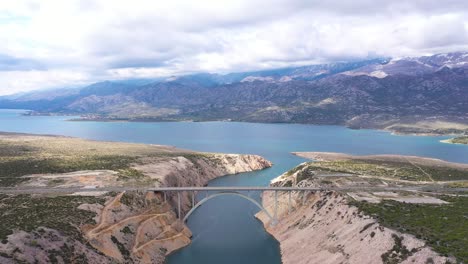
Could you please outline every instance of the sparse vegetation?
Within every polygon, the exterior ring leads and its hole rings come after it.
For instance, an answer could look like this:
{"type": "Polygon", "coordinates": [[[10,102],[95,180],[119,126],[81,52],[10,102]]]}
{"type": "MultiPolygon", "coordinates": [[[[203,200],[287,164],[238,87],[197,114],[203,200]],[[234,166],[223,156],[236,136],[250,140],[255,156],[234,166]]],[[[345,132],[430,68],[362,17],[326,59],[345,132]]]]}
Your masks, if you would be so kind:
{"type": "Polygon", "coordinates": [[[111,236],[111,239],[114,244],[116,244],[120,252],[124,258],[124,259],[129,260],[130,258],[131,253],[128,250],[125,245],[120,242],[115,236],[111,236]]]}
{"type": "Polygon", "coordinates": [[[323,172],[344,173],[362,175],[367,175],[392,178],[411,181],[433,181],[468,180],[468,170],[447,167],[420,165],[422,164],[415,165],[409,162],[367,160],[365,159],[356,159],[354,160],[324,161],[322,162],[312,162],[308,163],[308,168],[304,172],[309,171],[302,177],[313,176],[314,172],[323,172]]]}
{"type": "MultiPolygon", "coordinates": [[[[367,214],[376,217],[382,225],[402,232],[411,234],[426,241],[435,251],[443,255],[456,257],[459,262],[468,263],[468,224],[468,197],[464,196],[457,197],[449,196],[445,196],[441,198],[450,204],[439,205],[403,203],[390,200],[386,200],[378,204],[352,201],[351,203],[367,214]]],[[[391,253],[384,256],[387,261],[386,263],[393,263],[391,253]]]]}
{"type": "Polygon", "coordinates": [[[468,136],[459,136],[461,137],[456,137],[448,140],[447,142],[455,144],[468,144],[468,136]]]}
{"type": "MultiPolygon", "coordinates": [[[[198,153],[181,151],[171,147],[108,142],[100,142],[71,138],[47,136],[19,135],[0,133],[0,187],[39,188],[45,186],[52,187],[99,186],[141,186],[150,182],[154,187],[156,181],[162,182],[166,172],[171,173],[171,168],[164,168],[160,174],[151,170],[160,164],[164,165],[174,161],[179,162],[181,157],[188,159],[192,164],[188,164],[190,170],[198,170],[202,173],[219,174],[206,169],[211,165],[215,168],[223,168],[219,162],[237,163],[237,158],[228,156],[224,161],[224,156],[208,153],[198,153]],[[36,174],[60,174],[67,173],[66,175],[33,175],[36,174]]],[[[94,225],[100,228],[94,221],[95,217],[101,206],[90,206],[89,210],[79,210],[79,206],[86,203],[103,205],[106,199],[117,194],[109,193],[104,196],[93,197],[83,196],[64,196],[48,194],[22,195],[0,195],[0,213],[2,220],[0,227],[0,241],[4,244],[10,243],[21,249],[21,243],[45,253],[51,263],[85,263],[89,262],[87,251],[81,251],[83,246],[95,252],[97,247],[92,248],[92,241],[87,230],[94,225]],[[8,236],[17,231],[26,231],[15,236],[23,235],[27,237],[26,242],[8,241],[8,236]],[[53,234],[63,240],[57,240],[49,234],[53,234]],[[76,244],[80,248],[74,248],[76,244]]],[[[139,195],[129,191],[124,193],[119,201],[119,210],[123,210],[139,215],[139,209],[145,212],[169,212],[170,208],[166,204],[162,205],[157,196],[139,195]],[[151,206],[146,198],[151,199],[151,206]]],[[[121,233],[110,238],[124,258],[126,263],[131,261],[130,241],[138,234],[138,222],[127,225],[114,227],[121,233]]],[[[11,258],[16,254],[7,251],[4,256],[11,258]]],[[[169,227],[173,221],[169,217],[168,223],[169,227]]],[[[110,227],[115,223],[110,220],[110,227]]]]}
{"type": "Polygon", "coordinates": [[[384,253],[381,257],[384,264],[396,264],[400,263],[405,260],[415,252],[413,252],[409,251],[402,243],[402,242],[404,238],[399,236],[395,234],[392,234],[392,238],[394,239],[394,245],[388,252],[384,253]]]}
{"type": "MultiPolygon", "coordinates": [[[[180,152],[165,147],[136,144],[91,141],[74,138],[38,136],[22,136],[18,137],[5,137],[0,139],[0,186],[13,186],[28,180],[20,176],[35,174],[62,173],[84,170],[113,170],[118,172],[118,179],[123,181],[134,180],[142,181],[147,180],[143,173],[131,167],[131,165],[141,163],[141,158],[167,158],[179,156],[183,156],[192,161],[201,157],[211,160],[209,154],[204,154],[180,152]]],[[[55,182],[51,182],[52,185],[61,184],[60,179],[55,182]]]]}
{"type": "Polygon", "coordinates": [[[124,180],[137,179],[141,179],[145,177],[145,176],[141,171],[131,168],[124,168],[126,169],[122,169],[118,170],[118,174],[119,180],[124,180]]]}
{"type": "Polygon", "coordinates": [[[22,182],[28,179],[19,178],[24,175],[35,174],[58,173],[63,173],[84,170],[119,170],[128,169],[128,166],[136,159],[133,157],[128,157],[114,155],[110,156],[95,156],[66,158],[43,158],[39,157],[35,158],[23,157],[15,157],[7,159],[0,159],[0,186],[11,186],[22,182]]]}
{"type": "Polygon", "coordinates": [[[76,254],[75,249],[73,245],[69,246],[69,245],[65,243],[61,248],[60,246],[60,250],[52,249],[47,251],[49,259],[52,264],[55,264],[62,263],[61,259],[62,260],[69,263],[88,263],[89,261],[85,254],[76,254]]]}
{"type": "Polygon", "coordinates": [[[46,227],[58,230],[75,239],[82,240],[81,232],[77,229],[81,224],[94,223],[93,217],[96,215],[93,212],[81,210],[77,208],[80,204],[87,203],[98,203],[103,204],[105,198],[78,196],[37,197],[30,195],[18,195],[14,196],[6,195],[0,195],[0,215],[2,215],[2,223],[0,226],[0,239],[4,239],[16,229],[28,232],[32,231],[40,227],[46,227]]]}
{"type": "Polygon", "coordinates": [[[300,170],[301,170],[306,166],[308,165],[306,164],[301,164],[292,169],[287,172],[286,171],[286,176],[289,176],[295,173],[300,170]]]}
{"type": "Polygon", "coordinates": [[[127,226],[125,226],[121,231],[122,233],[127,234],[134,234],[134,232],[127,226]]]}

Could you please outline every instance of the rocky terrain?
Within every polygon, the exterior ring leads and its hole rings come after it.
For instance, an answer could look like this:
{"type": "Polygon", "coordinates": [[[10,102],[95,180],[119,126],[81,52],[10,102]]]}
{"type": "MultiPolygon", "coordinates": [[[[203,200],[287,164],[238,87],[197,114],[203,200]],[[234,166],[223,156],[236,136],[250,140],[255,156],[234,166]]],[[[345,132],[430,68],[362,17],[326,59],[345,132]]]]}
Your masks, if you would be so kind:
{"type": "Polygon", "coordinates": [[[377,59],[354,62],[316,65],[256,72],[234,73],[225,75],[213,74],[201,74],[182,76],[149,82],[109,82],[97,83],[84,88],[61,94],[56,91],[10,97],[0,98],[0,108],[17,108],[34,110],[31,114],[66,114],[80,115],[82,120],[178,121],[183,120],[203,121],[212,120],[223,120],[257,122],[278,122],[343,125],[353,128],[370,128],[383,129],[399,133],[420,134],[468,134],[468,88],[467,84],[468,68],[468,55],[465,51],[413,58],[377,59]]]}
{"type": "MultiPolygon", "coordinates": [[[[2,224],[0,230],[0,263],[144,263],[162,263],[166,255],[190,243],[191,231],[179,220],[173,209],[174,200],[170,192],[165,196],[160,193],[142,193],[133,191],[120,193],[86,193],[27,195],[0,195],[0,212],[2,216],[2,224]]],[[[65,137],[26,135],[3,133],[0,137],[0,187],[35,188],[89,188],[107,186],[203,186],[211,179],[228,174],[232,174],[267,168],[271,166],[270,162],[256,155],[219,154],[215,153],[198,153],[165,146],[93,141],[65,137]]],[[[183,196],[183,213],[187,210],[190,203],[188,196],[183,196]]]]}
{"type": "MultiPolygon", "coordinates": [[[[266,228],[280,243],[283,263],[464,263],[468,260],[466,239],[468,227],[466,219],[468,200],[467,194],[453,194],[449,189],[453,187],[468,186],[468,166],[464,164],[456,164],[434,159],[388,155],[366,156],[354,156],[338,153],[294,153],[303,157],[312,158],[316,162],[306,162],[270,182],[272,186],[351,187],[362,187],[362,191],[328,191],[304,193],[297,192],[292,195],[291,212],[289,208],[288,194],[279,193],[279,224],[275,226],[270,225],[268,217],[261,212],[256,215],[264,223],[266,228]],[[367,187],[384,187],[413,186],[415,191],[387,191],[375,192],[365,191],[367,187]],[[426,186],[439,187],[437,192],[425,192],[420,189],[426,186]]],[[[263,204],[269,210],[273,210],[273,194],[267,192],[263,197],[263,204]]]]}

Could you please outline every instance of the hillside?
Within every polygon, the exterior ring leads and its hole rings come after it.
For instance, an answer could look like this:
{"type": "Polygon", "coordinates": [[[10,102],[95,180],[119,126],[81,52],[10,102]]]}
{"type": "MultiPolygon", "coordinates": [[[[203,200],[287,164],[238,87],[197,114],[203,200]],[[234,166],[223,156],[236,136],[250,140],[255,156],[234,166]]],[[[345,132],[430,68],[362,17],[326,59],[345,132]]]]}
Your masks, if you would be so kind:
{"type": "MultiPolygon", "coordinates": [[[[161,193],[147,193],[138,191],[112,192],[86,192],[70,193],[70,189],[109,187],[168,186],[203,186],[210,180],[220,176],[262,169],[273,165],[268,161],[257,155],[201,153],[166,146],[94,141],[66,137],[0,133],[0,188],[14,190],[11,194],[0,193],[0,213],[2,217],[0,228],[0,263],[10,264],[17,263],[164,263],[165,256],[190,243],[191,231],[178,219],[174,205],[178,204],[174,193],[167,193],[167,198],[161,193]],[[20,194],[17,190],[36,190],[42,188],[53,188],[57,192],[36,194],[20,194]]],[[[181,196],[182,213],[186,213],[191,203],[188,193],[181,196]]]]}
{"type": "Polygon", "coordinates": [[[34,110],[34,114],[46,114],[53,113],[81,115],[83,120],[110,120],[115,119],[149,121],[167,121],[190,120],[198,121],[217,120],[224,120],[258,122],[278,122],[344,125],[354,128],[378,128],[403,133],[468,134],[468,53],[460,52],[415,58],[404,58],[388,60],[368,60],[359,62],[328,64],[256,72],[234,73],[225,75],[213,74],[200,74],[176,77],[146,83],[142,82],[106,82],[94,84],[73,93],[51,97],[47,94],[0,100],[0,108],[22,108],[34,110]]]}
{"type": "MultiPolygon", "coordinates": [[[[412,156],[386,155],[356,156],[339,153],[307,152],[293,153],[315,161],[303,163],[271,181],[271,186],[291,186],[328,188],[335,187],[361,187],[361,190],[349,190],[294,193],[289,198],[286,193],[278,192],[278,208],[279,224],[275,226],[268,225],[270,220],[262,211],[256,216],[264,223],[266,228],[280,243],[283,263],[466,263],[468,256],[466,252],[468,225],[466,219],[468,198],[465,193],[453,193],[453,187],[466,187],[468,183],[468,165],[447,162],[442,160],[412,156]],[[379,191],[368,190],[372,187],[410,187],[409,190],[379,191]],[[424,188],[432,188],[432,191],[424,191],[424,188]]],[[[263,193],[263,205],[269,210],[274,210],[274,193],[263,193]]]]}

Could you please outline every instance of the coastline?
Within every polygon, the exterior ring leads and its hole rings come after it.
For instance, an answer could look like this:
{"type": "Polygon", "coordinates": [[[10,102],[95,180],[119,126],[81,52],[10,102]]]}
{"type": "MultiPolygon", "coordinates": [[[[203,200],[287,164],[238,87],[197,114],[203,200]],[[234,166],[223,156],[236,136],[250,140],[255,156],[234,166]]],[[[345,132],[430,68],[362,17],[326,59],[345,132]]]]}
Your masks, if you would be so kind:
{"type": "Polygon", "coordinates": [[[257,122],[237,120],[216,119],[202,120],[194,120],[190,119],[186,120],[168,119],[146,119],[142,118],[128,119],[97,118],[96,118],[76,118],[64,120],[71,122],[143,122],[147,123],[170,122],[237,122],[242,123],[265,124],[285,124],[302,125],[325,126],[337,126],[342,127],[353,130],[373,130],[385,132],[395,136],[457,136],[461,134],[461,132],[454,133],[452,132],[447,133],[433,132],[406,132],[398,131],[391,129],[382,128],[376,127],[362,127],[358,128],[345,125],[347,124],[325,124],[305,123],[283,122],[257,122]]]}
{"type": "MultiPolygon", "coordinates": [[[[458,136],[468,132],[468,124],[462,123],[466,121],[453,121],[435,120],[428,123],[425,121],[416,121],[410,124],[404,124],[401,126],[396,125],[383,125],[355,126],[350,124],[344,123],[337,124],[335,123],[326,124],[322,123],[292,122],[286,122],[282,121],[278,122],[247,121],[240,119],[231,119],[227,118],[219,119],[189,119],[165,117],[108,117],[97,114],[63,113],[36,112],[29,110],[18,109],[18,111],[26,111],[20,115],[27,116],[53,116],[74,117],[63,121],[76,122],[144,122],[149,123],[156,122],[236,122],[247,123],[270,124],[289,124],[323,126],[338,126],[347,128],[353,130],[376,130],[386,132],[392,135],[401,136],[458,136]],[[440,127],[440,122],[447,126],[440,127]],[[427,126],[432,123],[435,127],[427,126]],[[401,127],[402,129],[395,129],[395,127],[401,127]],[[413,129],[407,130],[408,126],[413,129]],[[414,130],[420,130],[419,132],[415,132],[414,130]],[[417,124],[421,122],[425,124],[417,124]]],[[[15,109],[6,109],[9,110],[17,110],[15,109]]]]}

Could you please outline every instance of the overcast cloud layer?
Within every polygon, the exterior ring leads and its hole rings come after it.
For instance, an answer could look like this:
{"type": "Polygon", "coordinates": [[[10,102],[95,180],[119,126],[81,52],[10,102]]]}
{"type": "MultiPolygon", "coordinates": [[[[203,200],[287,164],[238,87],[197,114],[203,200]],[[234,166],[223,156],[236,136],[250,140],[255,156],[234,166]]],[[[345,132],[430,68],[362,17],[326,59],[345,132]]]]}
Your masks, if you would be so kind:
{"type": "Polygon", "coordinates": [[[164,1],[154,0],[80,0],[20,0],[22,1],[0,1],[0,95],[50,87],[73,86],[106,79],[144,78],[196,72],[226,72],[251,70],[380,56],[417,56],[449,51],[468,50],[468,0],[394,0],[390,1],[358,0],[327,1],[321,0],[216,0],[209,1],[177,0],[164,1]]]}

